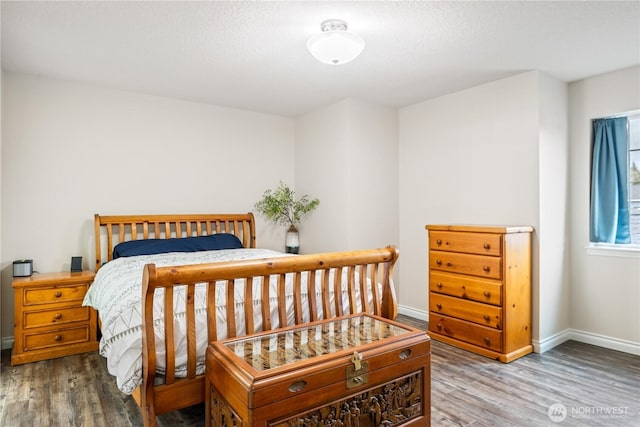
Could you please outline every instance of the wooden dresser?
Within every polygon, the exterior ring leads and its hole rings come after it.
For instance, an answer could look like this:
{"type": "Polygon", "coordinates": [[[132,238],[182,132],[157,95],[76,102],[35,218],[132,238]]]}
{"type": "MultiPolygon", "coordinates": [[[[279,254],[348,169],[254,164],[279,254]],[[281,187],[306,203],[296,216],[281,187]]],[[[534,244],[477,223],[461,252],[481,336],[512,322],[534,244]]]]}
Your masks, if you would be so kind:
{"type": "Polygon", "coordinates": [[[532,352],[531,337],[531,237],[533,227],[440,225],[427,225],[429,246],[429,335],[434,339],[507,363],[532,352]]]}
{"type": "Polygon", "coordinates": [[[14,278],[12,285],[14,289],[14,342],[11,361],[14,365],[96,350],[98,349],[96,312],[91,308],[82,306],[83,299],[95,275],[92,271],[69,273],[51,273],[35,274],[29,277],[14,278]]]}

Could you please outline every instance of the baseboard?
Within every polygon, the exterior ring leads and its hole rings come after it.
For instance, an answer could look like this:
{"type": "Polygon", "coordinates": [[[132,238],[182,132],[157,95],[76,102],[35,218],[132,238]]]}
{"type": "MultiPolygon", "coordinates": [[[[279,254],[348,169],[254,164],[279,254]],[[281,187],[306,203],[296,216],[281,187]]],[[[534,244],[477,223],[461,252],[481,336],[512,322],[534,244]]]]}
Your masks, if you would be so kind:
{"type": "Polygon", "coordinates": [[[541,341],[533,340],[534,353],[543,353],[559,345],[568,340],[572,340],[605,348],[632,354],[636,355],[640,355],[640,343],[620,339],[579,330],[568,328],[541,341]]]}
{"type": "Polygon", "coordinates": [[[536,353],[543,353],[571,339],[571,333],[569,328],[543,340],[532,340],[533,350],[536,353]]]}
{"type": "Polygon", "coordinates": [[[402,305],[398,305],[398,313],[404,315],[414,318],[419,320],[428,321],[428,311],[419,310],[406,306],[402,305]]]}
{"type": "Polygon", "coordinates": [[[6,337],[2,338],[1,347],[2,350],[5,350],[13,348],[14,338],[13,336],[9,337],[6,337]]]}
{"type": "Polygon", "coordinates": [[[640,355],[640,343],[616,338],[606,336],[578,330],[570,329],[571,337],[570,339],[584,343],[590,344],[614,350],[636,355],[640,355]]]}

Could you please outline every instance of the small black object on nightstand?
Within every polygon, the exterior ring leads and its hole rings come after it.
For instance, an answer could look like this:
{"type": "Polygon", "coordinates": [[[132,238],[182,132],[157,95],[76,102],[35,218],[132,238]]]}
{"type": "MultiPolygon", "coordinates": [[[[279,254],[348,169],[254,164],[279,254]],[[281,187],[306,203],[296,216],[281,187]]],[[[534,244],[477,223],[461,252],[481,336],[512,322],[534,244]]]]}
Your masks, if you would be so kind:
{"type": "Polygon", "coordinates": [[[81,272],[82,270],[82,257],[80,256],[73,256],[71,259],[71,266],[70,271],[73,272],[81,272]]]}

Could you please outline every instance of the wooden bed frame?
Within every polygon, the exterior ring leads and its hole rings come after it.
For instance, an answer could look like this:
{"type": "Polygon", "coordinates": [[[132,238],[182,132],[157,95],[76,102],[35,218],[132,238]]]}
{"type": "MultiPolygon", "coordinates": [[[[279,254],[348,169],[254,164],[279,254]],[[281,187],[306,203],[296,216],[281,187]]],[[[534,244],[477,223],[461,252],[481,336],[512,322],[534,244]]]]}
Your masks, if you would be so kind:
{"type": "MultiPolygon", "coordinates": [[[[237,336],[236,319],[244,319],[247,334],[253,333],[253,316],[261,317],[264,330],[272,330],[270,311],[276,309],[280,325],[287,325],[285,298],[285,275],[292,275],[294,288],[294,325],[302,323],[303,304],[307,302],[310,321],[354,313],[358,304],[364,312],[376,314],[394,320],[397,314],[397,306],[392,277],[392,271],[399,254],[394,246],[377,249],[339,252],[182,266],[162,267],[146,264],[142,278],[143,346],[143,384],[134,394],[134,399],[141,406],[144,426],[155,426],[157,415],[204,402],[204,375],[196,375],[195,288],[199,282],[207,285],[207,332],[210,343],[218,338],[215,311],[216,287],[220,291],[222,283],[225,294],[228,338],[237,336]],[[175,378],[175,346],[173,332],[173,291],[176,286],[186,286],[187,354],[187,378],[175,378]],[[161,384],[156,384],[156,365],[155,336],[153,328],[153,298],[157,288],[164,288],[165,296],[164,314],[166,327],[164,333],[167,373],[161,384]],[[260,312],[254,312],[252,304],[244,304],[244,312],[239,312],[234,300],[235,289],[241,285],[245,301],[257,298],[261,299],[260,312]],[[341,298],[336,298],[333,305],[330,301],[330,291],[342,289],[343,271],[346,275],[350,311],[345,312],[341,298]],[[244,284],[267,283],[274,275],[277,279],[277,300],[269,300],[269,286],[260,286],[259,294],[252,295],[253,287],[244,284]],[[321,293],[308,292],[308,301],[301,295],[316,287],[317,276],[321,284],[321,293]],[[381,283],[382,292],[378,292],[378,286],[367,286],[367,278],[372,283],[381,283]],[[301,286],[303,277],[307,278],[307,290],[301,286]],[[357,293],[361,299],[357,305],[357,293]],[[318,303],[322,309],[319,314],[318,303]]],[[[119,242],[138,239],[180,237],[218,233],[232,233],[239,237],[245,247],[255,247],[255,228],[253,214],[201,215],[95,216],[96,244],[96,267],[100,267],[103,263],[101,246],[106,237],[106,252],[111,260],[113,248],[119,242]]]]}
{"type": "Polygon", "coordinates": [[[113,248],[119,243],[132,240],[138,240],[187,237],[209,235],[219,233],[230,233],[235,235],[242,241],[244,248],[255,248],[256,241],[255,232],[255,221],[252,213],[245,214],[207,214],[147,215],[102,216],[95,214],[94,218],[96,253],[96,272],[104,263],[113,260],[113,248]],[[103,255],[103,251],[106,247],[106,259],[103,255]]]}

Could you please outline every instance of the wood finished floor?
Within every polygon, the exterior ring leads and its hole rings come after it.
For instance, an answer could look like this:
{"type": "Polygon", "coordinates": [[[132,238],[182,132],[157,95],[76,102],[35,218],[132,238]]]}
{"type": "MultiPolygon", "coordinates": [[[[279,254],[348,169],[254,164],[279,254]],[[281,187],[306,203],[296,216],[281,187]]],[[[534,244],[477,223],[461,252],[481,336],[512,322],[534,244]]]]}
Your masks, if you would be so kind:
{"type": "MultiPolygon", "coordinates": [[[[565,343],[541,355],[531,354],[507,365],[432,340],[432,426],[607,426],[640,426],[640,357],[571,341],[565,343]],[[553,422],[547,413],[552,404],[561,404],[555,415],[562,415],[566,410],[566,418],[560,422],[553,422]]],[[[107,373],[105,361],[96,352],[10,367],[10,353],[4,350],[0,375],[0,426],[14,427],[51,426],[100,426],[121,427],[142,425],[139,409],[130,397],[123,395],[116,387],[114,378],[107,373]]],[[[158,426],[203,426],[204,406],[200,405],[158,417],[158,426]]],[[[398,321],[424,328],[426,323],[399,315],[398,321]]]]}

